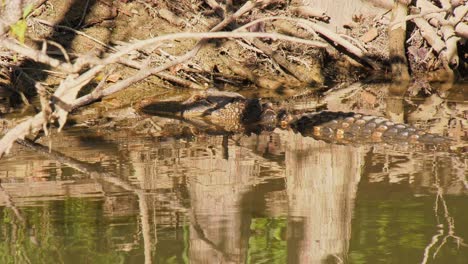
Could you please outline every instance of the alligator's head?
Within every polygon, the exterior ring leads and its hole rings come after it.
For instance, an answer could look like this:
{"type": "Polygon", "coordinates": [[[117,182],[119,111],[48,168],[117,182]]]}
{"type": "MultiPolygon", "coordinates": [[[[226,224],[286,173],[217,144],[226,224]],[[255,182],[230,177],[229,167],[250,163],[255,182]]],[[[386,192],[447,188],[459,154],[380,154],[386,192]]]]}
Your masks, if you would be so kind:
{"type": "Polygon", "coordinates": [[[221,131],[234,132],[259,131],[265,129],[273,129],[277,123],[277,115],[271,103],[263,103],[261,99],[247,99],[237,93],[212,91],[201,94],[194,95],[184,102],[154,102],[146,103],[140,107],[140,111],[147,114],[175,118],[198,124],[203,123],[205,127],[217,128],[221,131]]]}
{"type": "Polygon", "coordinates": [[[271,103],[264,103],[259,99],[235,99],[226,104],[218,105],[213,109],[208,111],[203,117],[207,120],[228,130],[233,131],[250,131],[254,130],[258,131],[264,129],[273,129],[276,125],[277,119],[277,115],[273,108],[271,103]]]}

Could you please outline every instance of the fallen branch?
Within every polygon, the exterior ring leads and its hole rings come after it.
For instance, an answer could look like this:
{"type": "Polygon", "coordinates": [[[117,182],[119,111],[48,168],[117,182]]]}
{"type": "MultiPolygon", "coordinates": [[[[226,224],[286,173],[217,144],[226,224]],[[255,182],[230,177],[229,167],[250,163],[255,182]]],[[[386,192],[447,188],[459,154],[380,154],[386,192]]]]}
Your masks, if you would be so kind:
{"type": "Polygon", "coordinates": [[[445,45],[441,38],[438,35],[436,31],[425,19],[421,18],[414,18],[414,22],[416,25],[420,30],[422,36],[434,50],[435,52],[439,54],[445,49],[445,45]]]}
{"type": "Polygon", "coordinates": [[[436,8],[438,9],[430,10],[426,10],[425,12],[421,12],[420,14],[409,15],[405,17],[405,18],[401,20],[395,21],[389,24],[389,28],[393,28],[393,27],[411,20],[413,20],[417,18],[422,18],[428,15],[432,14],[441,13],[445,13],[451,10],[450,8],[448,9],[444,9],[436,8]]]}
{"type": "MultiPolygon", "coordinates": [[[[215,38],[251,38],[253,37],[289,40],[299,43],[322,47],[327,46],[323,42],[304,40],[275,33],[242,32],[211,32],[207,33],[178,33],[162,36],[148,40],[133,44],[134,47],[141,48],[161,41],[185,38],[200,38],[204,39],[215,38]]],[[[79,107],[90,103],[93,101],[115,93],[153,74],[155,74],[168,69],[185,61],[194,56],[192,50],[176,59],[165,64],[152,69],[148,67],[142,69],[133,76],[113,85],[112,85],[104,90],[99,94],[92,95],[92,93],[81,97],[73,102],[70,109],[75,109],[79,107]]]]}
{"type": "MultiPolygon", "coordinates": [[[[457,49],[457,43],[460,39],[460,37],[456,36],[455,32],[454,27],[451,23],[447,23],[442,25],[441,30],[444,40],[446,44],[446,51],[444,52],[445,58],[445,63],[443,64],[453,65],[454,69],[455,68],[457,67],[459,63],[459,59],[457,49]]],[[[450,1],[446,0],[442,0],[441,3],[443,8],[447,9],[452,7],[451,6],[450,1]]],[[[448,68],[447,65],[446,68],[448,68]]]]}
{"type": "MultiPolygon", "coordinates": [[[[52,23],[44,20],[38,19],[34,19],[34,21],[52,27],[60,29],[64,29],[85,37],[95,42],[109,50],[116,52],[119,50],[105,43],[81,31],[65,26],[59,25],[55,25],[52,23]]],[[[161,72],[156,74],[159,77],[178,84],[185,87],[192,89],[204,89],[204,87],[192,82],[185,80],[173,75],[161,72]]],[[[143,68],[142,64],[135,61],[121,57],[120,56],[119,62],[127,66],[137,69],[143,68]]]]}
{"type": "Polygon", "coordinates": [[[58,119],[61,129],[64,125],[69,111],[67,107],[67,103],[74,99],[79,89],[85,85],[97,75],[104,67],[99,65],[92,68],[86,72],[78,76],[68,76],[61,84],[52,97],[52,101],[57,106],[54,112],[50,114],[48,113],[46,108],[41,111],[41,112],[17,125],[6,133],[0,140],[0,157],[9,152],[10,148],[17,139],[24,139],[28,134],[36,132],[45,126],[50,121],[58,119]]]}
{"type": "Polygon", "coordinates": [[[53,58],[40,51],[17,44],[16,42],[10,39],[6,39],[0,40],[0,45],[15,52],[31,59],[37,62],[43,63],[66,72],[71,73],[78,72],[83,66],[88,64],[95,65],[105,65],[118,62],[122,56],[124,56],[132,51],[144,48],[144,47],[166,41],[181,39],[200,39],[231,38],[270,38],[276,40],[284,40],[309,45],[315,47],[324,47],[327,45],[322,42],[302,39],[275,33],[245,32],[203,32],[197,33],[183,32],[179,33],[169,34],[133,43],[104,59],[90,58],[83,58],[83,60],[79,60],[72,65],[53,58]]]}
{"type": "MultiPolygon", "coordinates": [[[[446,20],[442,14],[438,13],[428,14],[424,18],[428,20],[431,25],[438,27],[442,25],[451,24],[453,25],[455,30],[455,34],[460,37],[464,38],[468,38],[468,24],[464,23],[460,23],[466,13],[467,5],[461,5],[454,9],[454,13],[457,17],[453,17],[449,20],[446,20]]],[[[434,10],[438,8],[434,4],[427,0],[417,0],[416,5],[422,12],[426,12],[430,10],[434,10]]]]}
{"type": "Polygon", "coordinates": [[[78,71],[80,69],[77,69],[70,64],[53,58],[41,51],[25,46],[19,44],[15,41],[11,39],[7,38],[2,38],[4,39],[0,39],[0,46],[15,52],[36,62],[44,63],[53,67],[58,68],[68,73],[73,73],[78,71]]]}
{"type": "Polygon", "coordinates": [[[451,18],[449,22],[454,25],[455,29],[455,33],[460,37],[466,39],[468,39],[468,23],[464,22],[463,19],[466,19],[468,12],[468,5],[466,2],[465,5],[463,5],[456,7],[453,11],[454,16],[451,18]]]}
{"type": "Polygon", "coordinates": [[[0,141],[0,157],[2,157],[5,153],[9,153],[10,148],[17,139],[23,139],[29,134],[37,131],[42,128],[43,124],[44,124],[45,116],[43,112],[40,112],[33,117],[26,120],[17,125],[12,129],[5,134],[0,141]]]}
{"type": "Polygon", "coordinates": [[[295,22],[301,27],[312,34],[318,33],[325,37],[329,41],[332,46],[338,46],[343,48],[353,56],[356,57],[365,62],[372,68],[375,70],[379,70],[382,67],[375,62],[367,57],[367,55],[361,49],[357,47],[347,40],[343,38],[338,34],[326,28],[308,20],[299,18],[295,18],[283,16],[271,16],[257,19],[238,28],[235,31],[243,30],[253,25],[264,21],[271,20],[283,20],[295,22]]]}

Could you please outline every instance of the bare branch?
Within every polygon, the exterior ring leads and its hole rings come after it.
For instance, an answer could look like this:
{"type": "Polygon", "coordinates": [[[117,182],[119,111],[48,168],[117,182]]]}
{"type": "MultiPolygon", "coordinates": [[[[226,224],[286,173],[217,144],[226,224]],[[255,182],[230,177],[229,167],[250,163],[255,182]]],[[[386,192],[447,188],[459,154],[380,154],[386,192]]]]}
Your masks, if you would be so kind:
{"type": "Polygon", "coordinates": [[[234,31],[241,31],[246,29],[251,26],[263,21],[272,20],[285,20],[295,22],[301,27],[313,34],[319,33],[329,39],[332,45],[344,47],[350,54],[359,58],[367,63],[374,69],[380,69],[380,66],[373,61],[369,59],[365,53],[360,49],[347,40],[343,38],[339,35],[328,29],[315,23],[305,19],[295,18],[283,16],[271,16],[257,19],[238,28],[234,31]]]}
{"type": "Polygon", "coordinates": [[[28,119],[17,125],[12,129],[5,134],[0,141],[0,158],[3,154],[8,153],[13,143],[18,139],[23,139],[27,135],[32,132],[34,132],[42,128],[44,122],[45,116],[43,112],[40,112],[33,117],[28,119]]]}
{"type": "Polygon", "coordinates": [[[425,19],[421,18],[417,17],[419,18],[414,18],[414,21],[417,26],[420,30],[421,34],[423,37],[431,46],[438,54],[442,52],[443,49],[445,49],[445,44],[442,40],[438,35],[436,31],[425,19]]]}
{"type": "Polygon", "coordinates": [[[410,20],[412,20],[416,18],[421,18],[431,14],[440,13],[445,13],[449,11],[451,9],[442,9],[438,8],[433,10],[428,10],[419,14],[409,15],[405,17],[405,18],[401,20],[395,21],[389,24],[389,28],[393,28],[393,27],[406,22],[410,20]]]}
{"type": "Polygon", "coordinates": [[[55,59],[40,51],[21,45],[14,41],[8,38],[3,38],[5,39],[0,39],[0,45],[7,49],[11,50],[34,61],[46,64],[56,68],[59,68],[65,72],[72,73],[78,71],[71,64],[55,59]]]}

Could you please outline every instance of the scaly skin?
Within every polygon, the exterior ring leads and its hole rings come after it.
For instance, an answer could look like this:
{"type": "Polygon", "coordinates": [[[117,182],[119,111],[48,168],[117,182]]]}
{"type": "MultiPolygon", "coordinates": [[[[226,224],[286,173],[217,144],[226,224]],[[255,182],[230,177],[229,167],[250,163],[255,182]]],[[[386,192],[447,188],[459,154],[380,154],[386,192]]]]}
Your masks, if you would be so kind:
{"type": "Polygon", "coordinates": [[[200,119],[206,122],[219,127],[225,131],[234,132],[243,132],[245,127],[260,124],[265,125],[264,121],[274,121],[276,125],[276,114],[272,113],[269,104],[263,104],[257,99],[246,99],[242,97],[229,97],[207,96],[207,97],[199,99],[193,102],[190,101],[182,112],[182,117],[188,120],[200,119]]]}
{"type": "Polygon", "coordinates": [[[380,142],[392,144],[407,143],[414,143],[433,144],[437,145],[450,143],[450,139],[429,133],[406,124],[396,123],[392,122],[385,118],[368,115],[359,114],[351,112],[347,113],[339,112],[322,111],[318,112],[303,114],[290,122],[290,126],[305,136],[311,136],[316,139],[328,142],[347,144],[361,143],[376,143],[380,142]]]}

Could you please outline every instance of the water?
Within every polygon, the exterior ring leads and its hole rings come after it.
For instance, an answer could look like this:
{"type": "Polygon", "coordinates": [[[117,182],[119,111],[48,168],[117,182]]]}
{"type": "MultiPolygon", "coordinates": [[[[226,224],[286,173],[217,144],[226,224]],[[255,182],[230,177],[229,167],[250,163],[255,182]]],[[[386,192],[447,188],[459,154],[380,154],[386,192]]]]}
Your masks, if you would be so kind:
{"type": "MultiPolygon", "coordinates": [[[[423,150],[391,145],[342,145],[330,144],[286,130],[276,130],[259,134],[226,136],[200,134],[196,136],[153,135],[127,130],[90,130],[70,128],[59,134],[39,140],[43,146],[52,145],[53,152],[46,147],[16,145],[10,155],[0,160],[0,263],[468,263],[468,178],[468,156],[460,151],[423,150]]],[[[422,119],[414,117],[416,107],[433,107],[416,100],[410,108],[402,101],[395,102],[393,97],[375,108],[388,110],[382,114],[398,116],[395,105],[402,104],[405,118],[416,124],[422,119]]],[[[430,127],[441,133],[452,133],[458,144],[467,145],[465,131],[431,122],[430,127]]],[[[466,101],[458,97],[449,102],[448,109],[457,110],[455,117],[466,108],[466,101]]],[[[174,121],[153,117],[158,125],[181,125],[174,121]]]]}

